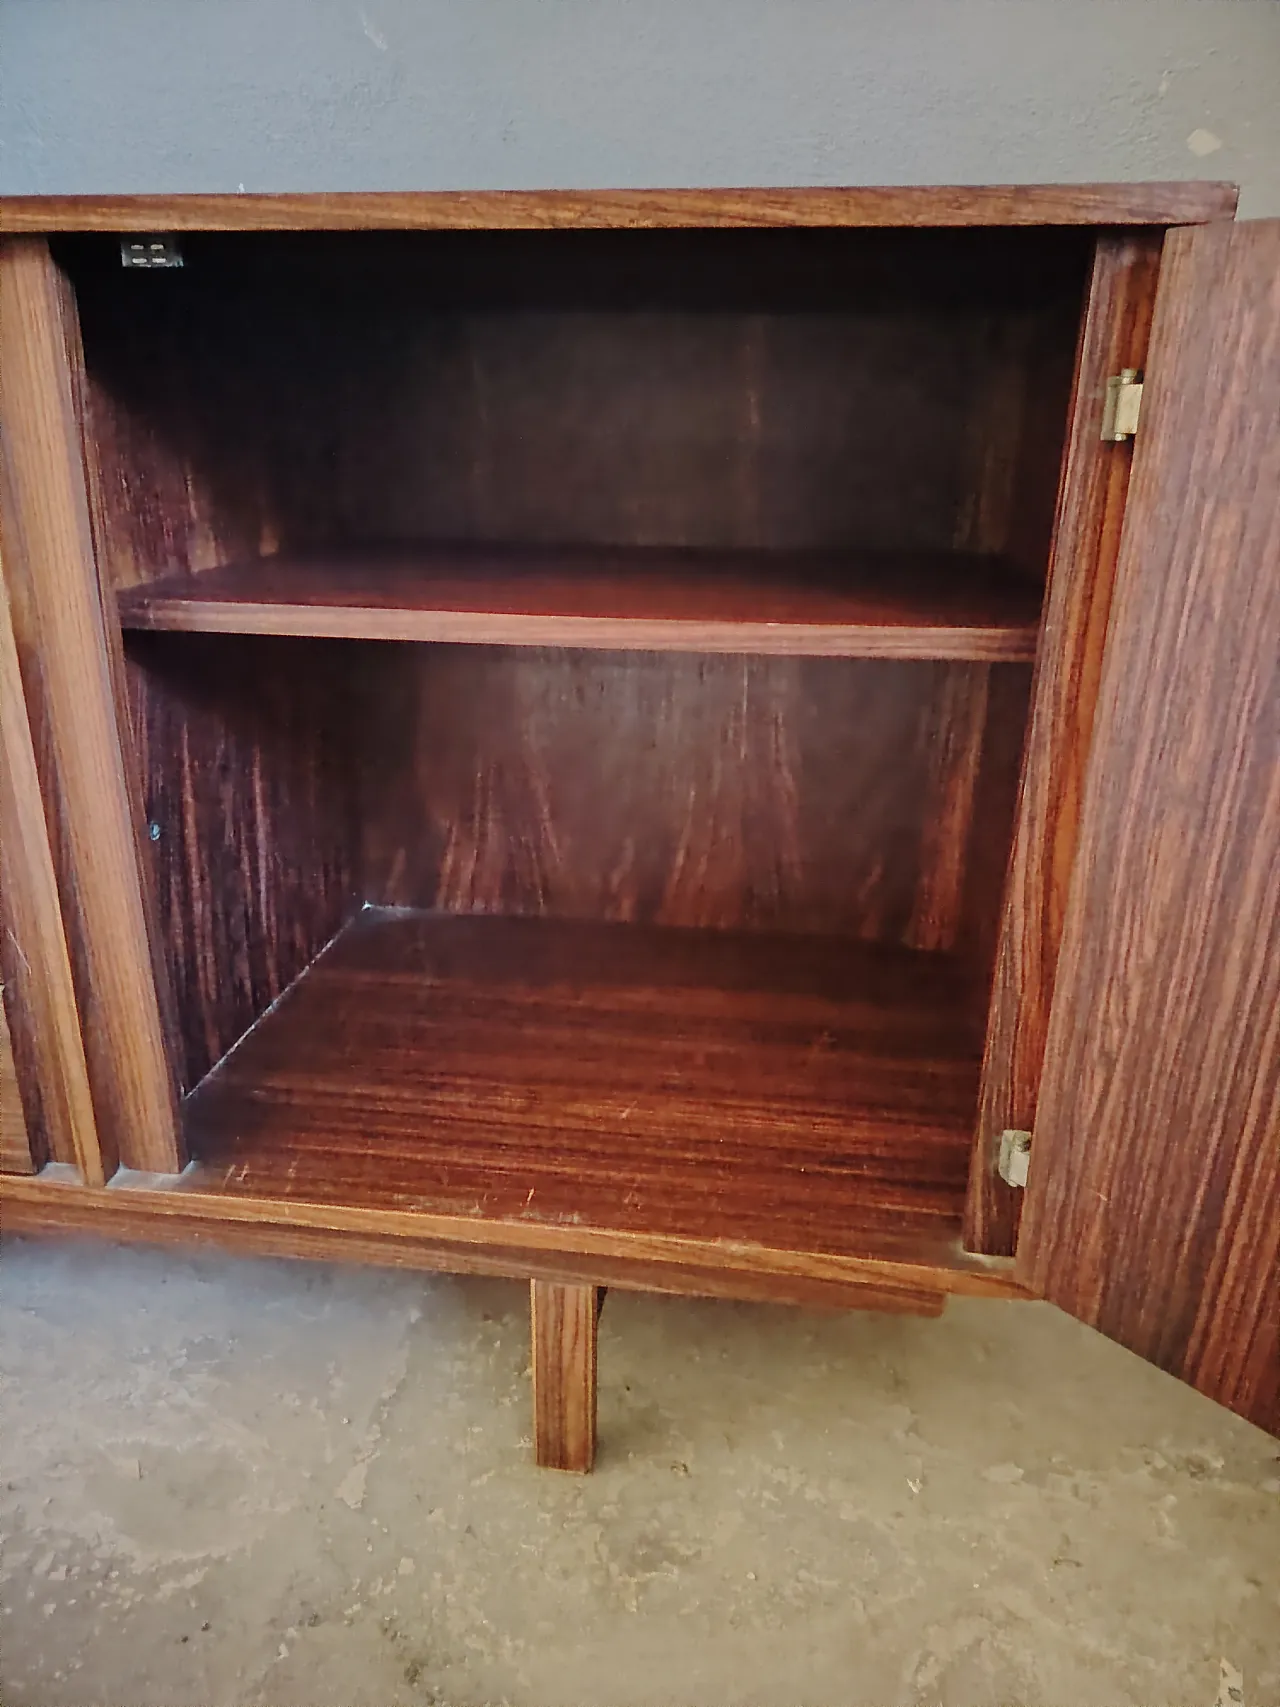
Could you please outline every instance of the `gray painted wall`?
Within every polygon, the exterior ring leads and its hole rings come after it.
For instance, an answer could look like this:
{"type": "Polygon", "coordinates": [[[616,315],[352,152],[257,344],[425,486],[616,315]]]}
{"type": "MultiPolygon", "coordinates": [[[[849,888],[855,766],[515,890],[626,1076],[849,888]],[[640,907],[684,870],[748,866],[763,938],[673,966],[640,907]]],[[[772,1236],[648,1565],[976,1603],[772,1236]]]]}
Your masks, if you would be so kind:
{"type": "Polygon", "coordinates": [[[1280,213],[1280,5],[1268,0],[237,0],[0,0],[0,193],[386,188],[961,182],[1220,177],[1241,183],[1243,214],[1280,213]]]}

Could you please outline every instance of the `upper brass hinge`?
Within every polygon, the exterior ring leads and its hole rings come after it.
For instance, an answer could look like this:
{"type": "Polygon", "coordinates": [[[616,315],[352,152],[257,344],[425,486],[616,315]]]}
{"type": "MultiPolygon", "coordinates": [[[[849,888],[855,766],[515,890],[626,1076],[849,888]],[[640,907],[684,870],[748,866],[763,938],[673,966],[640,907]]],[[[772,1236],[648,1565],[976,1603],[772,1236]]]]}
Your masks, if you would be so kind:
{"type": "Polygon", "coordinates": [[[1104,442],[1120,442],[1134,437],[1138,427],[1143,391],[1143,379],[1138,369],[1127,368],[1107,380],[1102,422],[1101,437],[1104,442]]]}

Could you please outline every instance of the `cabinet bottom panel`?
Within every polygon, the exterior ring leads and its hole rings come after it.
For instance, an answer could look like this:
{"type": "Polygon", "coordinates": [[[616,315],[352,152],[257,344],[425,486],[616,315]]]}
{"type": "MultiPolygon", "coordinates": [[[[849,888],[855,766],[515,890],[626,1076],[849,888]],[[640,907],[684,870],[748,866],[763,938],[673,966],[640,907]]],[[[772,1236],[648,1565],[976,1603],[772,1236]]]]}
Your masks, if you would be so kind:
{"type": "Polygon", "coordinates": [[[959,1235],[980,1061],[960,971],[950,957],[828,938],[442,914],[365,908],[186,1100],[186,1137],[206,1188],[221,1193],[747,1243],[842,1256],[890,1255],[959,1235]]]}
{"type": "Polygon", "coordinates": [[[88,1229],[114,1237],[205,1242],[257,1251],[567,1280],[679,1293],[936,1312],[946,1291],[1017,1295],[1006,1264],[964,1254],[958,1239],[980,1055],[960,971],[950,957],[835,939],[364,909],[187,1099],[184,1116],[192,1163],[181,1176],[123,1174],[94,1192],[53,1171],[3,1185],[8,1229],[88,1229]]]}

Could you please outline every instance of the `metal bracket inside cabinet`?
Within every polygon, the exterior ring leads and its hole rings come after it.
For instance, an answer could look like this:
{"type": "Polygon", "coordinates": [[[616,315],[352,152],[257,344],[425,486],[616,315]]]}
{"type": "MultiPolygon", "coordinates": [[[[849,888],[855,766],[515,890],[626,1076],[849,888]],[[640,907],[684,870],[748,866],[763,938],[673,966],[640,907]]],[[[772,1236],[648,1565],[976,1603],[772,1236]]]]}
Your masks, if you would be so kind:
{"type": "Polygon", "coordinates": [[[1143,391],[1142,377],[1137,369],[1128,368],[1108,379],[1104,404],[1101,437],[1104,442],[1120,442],[1133,438],[1138,427],[1143,391]]]}
{"type": "Polygon", "coordinates": [[[1024,1188],[1027,1183],[1031,1135],[1027,1130],[1007,1129],[1001,1132],[997,1168],[1000,1178],[1014,1188],[1024,1188]]]}
{"type": "Polygon", "coordinates": [[[175,236],[123,236],[120,245],[122,267],[147,269],[168,268],[181,268],[184,264],[180,247],[175,236]]]}

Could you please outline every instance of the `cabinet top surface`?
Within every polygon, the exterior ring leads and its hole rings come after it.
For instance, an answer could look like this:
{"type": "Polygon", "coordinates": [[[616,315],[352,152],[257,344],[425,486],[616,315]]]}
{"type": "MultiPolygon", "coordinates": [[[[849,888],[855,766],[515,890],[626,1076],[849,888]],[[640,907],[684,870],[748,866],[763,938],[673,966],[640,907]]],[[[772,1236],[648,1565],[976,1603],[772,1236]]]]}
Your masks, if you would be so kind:
{"type": "Polygon", "coordinates": [[[1237,186],[1218,181],[1164,183],[962,186],[548,190],[0,197],[0,233],[37,233],[57,231],[479,229],[828,226],[1177,225],[1232,218],[1237,203],[1237,186]]]}

